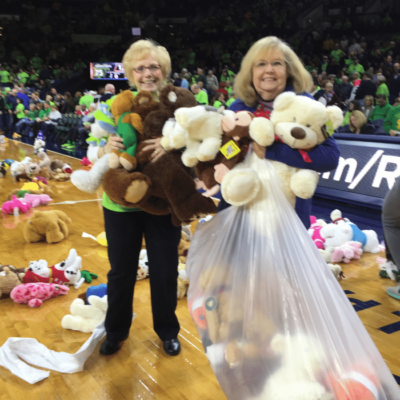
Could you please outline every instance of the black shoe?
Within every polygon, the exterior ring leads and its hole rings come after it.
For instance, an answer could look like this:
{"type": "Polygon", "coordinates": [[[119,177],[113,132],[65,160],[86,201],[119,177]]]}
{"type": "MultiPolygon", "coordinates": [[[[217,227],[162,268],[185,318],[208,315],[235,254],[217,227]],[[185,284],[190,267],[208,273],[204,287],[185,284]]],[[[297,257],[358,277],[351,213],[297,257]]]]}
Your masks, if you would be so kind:
{"type": "Polygon", "coordinates": [[[111,355],[115,353],[120,349],[121,345],[121,343],[127,339],[129,335],[128,335],[121,340],[116,342],[111,342],[107,340],[107,338],[103,341],[100,347],[100,351],[99,349],[100,354],[105,355],[111,355]]]}
{"type": "Polygon", "coordinates": [[[177,338],[175,339],[168,340],[163,342],[163,347],[166,354],[172,356],[178,355],[180,353],[181,349],[180,343],[178,339],[177,338]]]}

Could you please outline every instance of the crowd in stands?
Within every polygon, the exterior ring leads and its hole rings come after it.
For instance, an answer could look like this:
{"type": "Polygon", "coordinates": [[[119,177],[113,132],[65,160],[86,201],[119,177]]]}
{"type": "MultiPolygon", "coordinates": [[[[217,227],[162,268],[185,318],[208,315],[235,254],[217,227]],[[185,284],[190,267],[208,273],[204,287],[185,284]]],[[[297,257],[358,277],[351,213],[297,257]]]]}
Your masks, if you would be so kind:
{"type": "MultiPolygon", "coordinates": [[[[5,0],[4,11],[20,15],[20,21],[4,20],[0,50],[0,83],[3,89],[0,98],[0,129],[10,134],[14,133],[35,137],[39,129],[50,139],[65,115],[76,115],[76,123],[64,137],[66,147],[74,148],[77,141],[82,147],[90,129],[90,122],[98,103],[114,94],[115,88],[111,85],[82,93],[84,87],[93,86],[93,82],[88,81],[88,64],[94,61],[119,61],[132,39],[130,28],[139,25],[145,34],[167,47],[172,57],[173,72],[169,80],[172,84],[191,90],[199,103],[228,108],[235,99],[234,80],[243,56],[254,41],[269,34],[280,36],[290,44],[303,61],[315,81],[311,93],[315,99],[326,105],[336,105],[343,109],[344,121],[340,131],[367,134],[379,134],[400,135],[400,46],[400,37],[394,33],[382,40],[379,35],[360,35],[370,28],[383,28],[389,33],[394,26],[393,21],[400,16],[400,6],[394,1],[372,22],[352,14],[349,18],[326,17],[318,29],[299,31],[296,25],[296,16],[315,3],[310,0],[298,1],[286,0],[283,8],[277,0],[260,0],[251,5],[235,0],[228,7],[221,1],[206,1],[200,5],[193,1],[175,3],[171,10],[170,3],[151,1],[145,4],[125,1],[115,3],[87,1],[79,3],[79,13],[71,3],[60,0],[45,3],[37,8],[31,1],[14,11],[15,1],[5,0]],[[71,34],[121,35],[122,40],[99,44],[75,43],[71,39],[71,34]],[[158,18],[173,17],[187,17],[187,24],[158,24],[158,18]]],[[[359,0],[325,2],[325,8],[332,7],[347,10],[363,4],[359,0]]]]}

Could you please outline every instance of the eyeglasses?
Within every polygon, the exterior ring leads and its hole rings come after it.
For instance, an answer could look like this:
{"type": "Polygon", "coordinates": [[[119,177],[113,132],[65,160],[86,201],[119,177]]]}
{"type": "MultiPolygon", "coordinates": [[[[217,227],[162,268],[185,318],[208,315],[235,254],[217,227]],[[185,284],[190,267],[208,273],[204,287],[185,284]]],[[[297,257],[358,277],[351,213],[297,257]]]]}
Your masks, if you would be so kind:
{"type": "Polygon", "coordinates": [[[158,72],[157,71],[162,67],[159,65],[151,65],[147,67],[142,66],[137,68],[133,68],[134,71],[139,74],[143,74],[147,68],[152,73],[158,72]]]}

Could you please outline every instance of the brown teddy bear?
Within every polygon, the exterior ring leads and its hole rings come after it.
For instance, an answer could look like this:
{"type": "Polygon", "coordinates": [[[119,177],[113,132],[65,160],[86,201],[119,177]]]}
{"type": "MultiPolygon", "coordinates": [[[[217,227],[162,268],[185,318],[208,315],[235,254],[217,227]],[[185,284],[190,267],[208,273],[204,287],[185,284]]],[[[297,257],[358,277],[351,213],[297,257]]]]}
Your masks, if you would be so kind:
{"type": "Polygon", "coordinates": [[[58,210],[43,212],[35,211],[31,219],[25,224],[23,231],[24,237],[27,242],[30,243],[42,241],[46,241],[49,243],[56,243],[67,237],[69,233],[67,225],[71,221],[67,214],[58,210]]]}
{"type": "Polygon", "coordinates": [[[5,295],[9,295],[14,287],[23,283],[22,279],[25,274],[25,269],[18,269],[11,265],[2,265],[0,268],[0,298],[5,295]]]}
{"type": "MultiPolygon", "coordinates": [[[[172,223],[177,226],[189,222],[202,216],[216,212],[216,207],[213,201],[199,194],[195,185],[193,171],[183,165],[180,151],[171,151],[164,155],[154,162],[149,161],[152,151],[143,152],[144,143],[138,143],[136,157],[138,164],[136,171],[130,172],[123,168],[109,170],[103,178],[103,188],[111,200],[126,207],[138,207],[151,214],[162,215],[172,214],[172,223]]],[[[168,85],[160,92],[160,109],[149,113],[143,124],[143,140],[161,137],[164,125],[167,120],[174,117],[175,110],[182,107],[194,107],[197,103],[194,97],[188,90],[168,85]]]]}

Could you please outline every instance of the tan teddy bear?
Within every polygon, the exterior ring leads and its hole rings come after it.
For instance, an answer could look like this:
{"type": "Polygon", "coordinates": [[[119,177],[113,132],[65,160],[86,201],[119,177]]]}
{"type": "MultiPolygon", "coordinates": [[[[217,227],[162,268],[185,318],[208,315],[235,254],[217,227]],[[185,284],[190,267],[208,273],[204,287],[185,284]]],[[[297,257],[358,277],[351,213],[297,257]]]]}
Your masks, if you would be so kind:
{"type": "MultiPolygon", "coordinates": [[[[304,96],[299,96],[292,92],[285,92],[278,96],[274,102],[274,108],[269,123],[269,128],[263,131],[270,136],[266,146],[271,145],[276,138],[294,149],[298,149],[303,158],[311,165],[312,161],[307,155],[307,151],[324,142],[343,121],[342,111],[336,106],[325,107],[320,103],[304,96]]],[[[307,199],[312,197],[318,184],[319,176],[316,171],[291,167],[278,161],[271,161],[282,182],[282,188],[290,203],[295,206],[296,197],[307,199]]],[[[248,201],[243,200],[243,167],[239,165],[225,175],[221,184],[222,195],[228,203],[236,205],[240,199],[240,205],[245,204],[255,198],[250,196],[255,190],[248,189],[248,201]]]]}
{"type": "Polygon", "coordinates": [[[67,223],[71,222],[70,218],[64,212],[57,210],[43,212],[35,211],[31,219],[25,224],[23,231],[24,237],[27,242],[30,243],[42,241],[46,241],[49,243],[56,243],[67,237],[69,233],[67,223]]]}
{"type": "Polygon", "coordinates": [[[0,298],[5,295],[9,295],[14,287],[22,284],[22,279],[24,275],[19,270],[12,266],[0,266],[0,298]]]}

